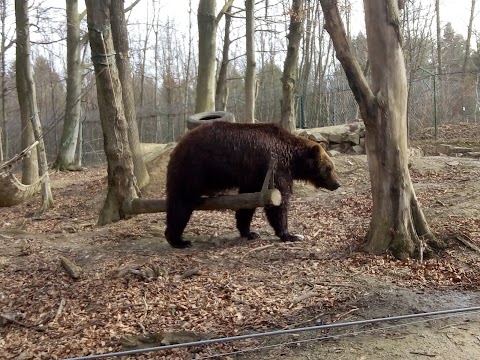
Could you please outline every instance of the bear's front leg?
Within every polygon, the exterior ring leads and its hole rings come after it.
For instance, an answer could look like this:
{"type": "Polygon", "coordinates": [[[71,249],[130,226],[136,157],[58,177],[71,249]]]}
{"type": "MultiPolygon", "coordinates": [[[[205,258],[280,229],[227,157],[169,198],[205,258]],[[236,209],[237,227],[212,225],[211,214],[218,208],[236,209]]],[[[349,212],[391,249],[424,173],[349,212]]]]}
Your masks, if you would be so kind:
{"type": "Polygon", "coordinates": [[[256,209],[241,209],[236,211],[236,222],[237,228],[240,232],[240,236],[249,240],[252,240],[260,238],[259,234],[250,230],[252,218],[256,209]]]}
{"type": "Polygon", "coordinates": [[[287,241],[291,242],[296,241],[301,241],[304,239],[303,235],[292,234],[288,232],[288,206],[282,203],[280,206],[272,206],[264,209],[268,220],[275,232],[275,235],[279,237],[283,241],[287,241]]]}

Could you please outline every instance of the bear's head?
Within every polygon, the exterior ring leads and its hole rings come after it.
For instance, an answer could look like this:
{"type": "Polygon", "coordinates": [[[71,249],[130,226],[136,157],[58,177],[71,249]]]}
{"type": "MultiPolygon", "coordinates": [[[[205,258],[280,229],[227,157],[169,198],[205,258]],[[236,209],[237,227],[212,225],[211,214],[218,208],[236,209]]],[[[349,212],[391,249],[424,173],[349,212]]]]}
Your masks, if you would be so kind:
{"type": "Polygon", "coordinates": [[[340,187],[340,183],[337,174],[336,175],[334,164],[329,156],[322,146],[317,143],[309,140],[306,147],[306,152],[303,165],[300,171],[300,179],[307,181],[318,188],[324,188],[333,191],[340,187]]]}

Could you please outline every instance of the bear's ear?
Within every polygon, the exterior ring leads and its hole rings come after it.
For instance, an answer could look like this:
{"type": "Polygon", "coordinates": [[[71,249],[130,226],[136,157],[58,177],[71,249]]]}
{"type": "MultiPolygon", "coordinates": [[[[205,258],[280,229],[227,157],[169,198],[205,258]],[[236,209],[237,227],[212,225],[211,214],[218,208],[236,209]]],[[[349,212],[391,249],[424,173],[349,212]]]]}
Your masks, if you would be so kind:
{"type": "Polygon", "coordinates": [[[313,144],[310,148],[309,151],[311,158],[317,159],[321,157],[322,153],[322,150],[321,145],[317,144],[313,144]]]}

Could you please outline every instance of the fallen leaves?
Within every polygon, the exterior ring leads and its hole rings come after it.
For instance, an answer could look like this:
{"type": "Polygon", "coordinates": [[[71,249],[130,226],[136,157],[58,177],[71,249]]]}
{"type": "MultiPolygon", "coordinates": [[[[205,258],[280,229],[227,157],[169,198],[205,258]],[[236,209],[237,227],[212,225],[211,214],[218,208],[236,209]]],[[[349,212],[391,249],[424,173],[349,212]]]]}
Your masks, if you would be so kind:
{"type": "MultiPolygon", "coordinates": [[[[263,236],[254,242],[236,236],[234,213],[230,211],[195,212],[185,234],[194,242],[194,248],[182,250],[171,249],[163,238],[164,214],[146,214],[100,228],[94,226],[106,185],[105,171],[98,169],[77,173],[54,173],[52,177],[56,206],[40,218],[22,217],[32,208],[37,208],[35,201],[2,211],[0,226],[13,229],[0,235],[0,245],[4,251],[0,258],[0,310],[9,320],[2,320],[0,350],[8,359],[17,357],[51,359],[120,350],[133,335],[146,339],[152,334],[187,332],[217,337],[305,325],[341,321],[356,315],[375,283],[392,283],[401,287],[419,289],[480,289],[480,263],[478,254],[455,240],[445,253],[430,259],[399,261],[389,256],[375,256],[357,252],[369,227],[371,205],[366,164],[352,158],[356,171],[346,173],[344,192],[316,192],[303,188],[304,197],[293,197],[289,221],[292,232],[305,235],[305,241],[297,243],[283,243],[273,236],[262,211],[257,211],[252,227],[263,236]],[[82,275],[74,280],[63,271],[59,261],[61,257],[74,260],[82,269],[82,275]],[[21,314],[14,323],[8,314],[21,314]],[[24,231],[13,230],[14,225],[22,224],[24,231]]],[[[480,168],[466,167],[461,160],[452,174],[452,166],[444,165],[430,170],[413,166],[411,170],[418,196],[431,220],[432,229],[443,239],[458,233],[476,246],[480,246],[480,216],[476,210],[480,189],[475,185],[480,173],[480,168]],[[471,211],[455,212],[461,205],[471,211]]],[[[162,355],[182,359],[190,357],[189,352],[208,354],[215,349],[233,349],[235,344],[225,344],[210,348],[171,351],[162,355]]],[[[148,195],[163,197],[163,188],[153,183],[148,195]]]]}

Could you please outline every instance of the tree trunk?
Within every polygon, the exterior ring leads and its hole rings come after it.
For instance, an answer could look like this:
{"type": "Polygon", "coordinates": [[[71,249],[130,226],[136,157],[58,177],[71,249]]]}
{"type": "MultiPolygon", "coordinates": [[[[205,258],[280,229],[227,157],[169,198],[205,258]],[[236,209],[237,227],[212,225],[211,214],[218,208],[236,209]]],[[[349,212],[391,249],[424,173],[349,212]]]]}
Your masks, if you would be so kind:
{"type": "Polygon", "coordinates": [[[441,51],[442,47],[441,42],[441,34],[440,13],[440,8],[439,4],[440,0],[436,0],[435,2],[436,20],[436,40],[437,62],[437,72],[440,76],[442,73],[442,58],[441,51]]]}
{"type": "Polygon", "coordinates": [[[216,33],[219,21],[228,8],[232,5],[233,0],[228,0],[223,7],[219,14],[215,17],[215,6],[216,0],[200,0],[198,8],[197,16],[199,36],[198,63],[198,71],[196,91],[196,100],[195,113],[210,111],[214,111],[215,107],[215,83],[216,47],[216,33]]]}
{"type": "Polygon", "coordinates": [[[254,14],[255,0],[245,0],[246,20],[246,62],[245,85],[245,113],[244,122],[249,123],[255,123],[255,95],[256,79],[255,42],[254,35],[255,37],[255,18],[254,14]]]}
{"type": "Polygon", "coordinates": [[[87,18],[89,26],[89,36],[93,63],[95,71],[100,117],[104,138],[104,148],[107,160],[108,180],[108,189],[107,196],[98,220],[98,225],[102,225],[126,218],[122,207],[125,200],[137,197],[138,191],[134,178],[134,169],[128,136],[128,126],[124,112],[121,85],[115,63],[115,56],[110,25],[110,12],[108,0],[86,0],[87,18]]]}
{"type": "Polygon", "coordinates": [[[6,66],[5,53],[7,48],[6,43],[6,24],[7,10],[6,8],[7,4],[6,0],[0,0],[0,10],[1,32],[0,54],[1,58],[0,71],[0,82],[1,90],[0,99],[1,103],[0,120],[0,162],[4,162],[4,159],[8,158],[8,142],[6,112],[6,66]]]}
{"type": "MultiPolygon", "coordinates": [[[[145,37],[142,50],[142,63],[140,79],[140,96],[139,100],[140,108],[142,112],[144,111],[145,97],[144,93],[145,91],[145,74],[148,44],[150,31],[151,31],[151,26],[148,22],[148,17],[145,32],[145,37]]],[[[139,134],[140,143],[143,138],[143,117],[141,117],[138,122],[139,134]]]]}
{"type": "Polygon", "coordinates": [[[231,11],[231,7],[229,7],[225,16],[225,25],[224,40],[222,56],[222,60],[218,76],[216,88],[215,109],[218,111],[226,111],[228,96],[227,77],[228,73],[229,55],[230,37],[231,17],[230,13],[231,11]]]}
{"type": "Polygon", "coordinates": [[[197,113],[209,111],[213,111],[215,106],[215,101],[214,97],[215,91],[215,70],[216,34],[217,24],[215,20],[215,4],[216,0],[200,0],[199,3],[197,16],[199,36],[198,63],[198,72],[196,92],[196,101],[195,112],[197,113]]]}
{"type": "Polygon", "coordinates": [[[51,191],[48,173],[48,167],[46,153],[40,121],[36,98],[35,84],[33,78],[30,57],[30,42],[29,29],[28,6],[28,0],[15,0],[15,9],[17,29],[17,49],[21,48],[21,54],[17,54],[17,77],[19,72],[22,74],[22,86],[25,86],[25,94],[27,99],[27,103],[22,105],[29,105],[26,109],[21,107],[21,111],[27,113],[27,117],[31,120],[32,127],[35,138],[38,142],[38,165],[40,174],[43,178],[42,185],[42,206],[36,213],[40,213],[53,206],[53,197],[51,191]]]}
{"type": "Polygon", "coordinates": [[[408,170],[407,133],[406,129],[407,93],[406,75],[401,43],[399,11],[397,0],[364,0],[368,49],[368,58],[371,66],[372,80],[371,89],[353,54],[345,32],[335,0],[320,0],[326,20],[326,28],[332,38],[338,59],[343,67],[365,123],[366,129],[366,149],[371,180],[373,207],[370,228],[366,238],[365,250],[375,254],[390,252],[396,257],[401,259],[419,255],[426,244],[438,247],[444,244],[435,239],[419,206],[408,170]]]}
{"type": "Polygon", "coordinates": [[[303,5],[303,0],[293,0],[292,5],[288,38],[288,46],[286,58],[284,64],[284,69],[282,78],[283,88],[283,92],[281,118],[280,125],[290,131],[294,131],[296,127],[296,117],[295,104],[298,58],[300,43],[302,36],[304,12],[303,5]]]}
{"type": "Polygon", "coordinates": [[[476,0],[471,0],[471,8],[469,21],[465,46],[465,51],[462,69],[463,74],[465,75],[467,70],[468,59],[470,58],[470,51],[471,45],[470,47],[472,33],[473,29],[473,20],[475,16],[475,6],[476,0]]]}
{"type": "MultiPolygon", "coordinates": [[[[28,50],[24,46],[16,45],[16,79],[17,93],[20,110],[22,134],[21,135],[21,146],[23,150],[35,142],[35,138],[30,118],[31,114],[29,101],[27,80],[24,66],[21,65],[29,55],[28,50]]],[[[25,44],[29,42],[28,4],[24,1],[20,0],[15,0],[15,10],[17,34],[17,44],[25,44]]],[[[35,147],[30,153],[28,157],[23,158],[22,163],[22,183],[27,185],[35,183],[38,179],[38,160],[37,151],[35,147]]]]}
{"type": "Polygon", "coordinates": [[[139,189],[141,189],[149,183],[149,177],[141,151],[139,135],[137,122],[130,60],[130,54],[126,24],[124,6],[124,1],[111,1],[111,10],[112,32],[114,45],[116,52],[116,61],[118,68],[119,77],[122,89],[122,95],[125,115],[128,126],[128,137],[134,165],[134,172],[139,189]]]}
{"type": "Polygon", "coordinates": [[[82,75],[81,52],[82,45],[80,35],[80,16],[78,12],[78,0],[68,0],[66,3],[67,29],[67,76],[66,85],[67,89],[66,96],[65,115],[59,151],[56,159],[53,168],[60,170],[75,170],[78,168],[75,162],[75,153],[77,145],[79,130],[81,98],[82,87],[81,80],[82,75]]]}

